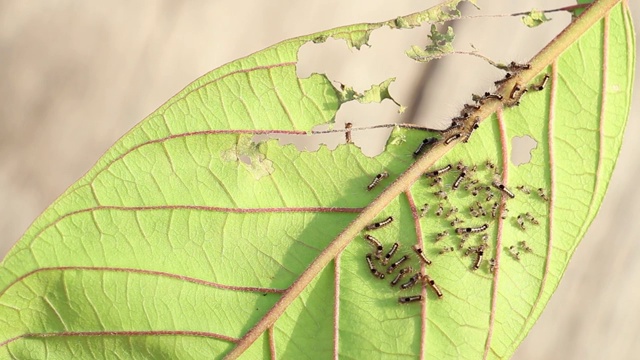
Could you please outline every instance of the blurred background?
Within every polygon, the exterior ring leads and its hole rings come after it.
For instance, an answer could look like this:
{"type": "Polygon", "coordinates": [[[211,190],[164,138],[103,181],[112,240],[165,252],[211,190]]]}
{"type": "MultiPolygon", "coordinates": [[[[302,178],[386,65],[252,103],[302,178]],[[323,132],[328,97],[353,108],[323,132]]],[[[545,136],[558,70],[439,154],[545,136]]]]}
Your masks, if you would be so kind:
{"type": "MultiPolygon", "coordinates": [[[[152,0],[95,2],[79,1],[0,1],[0,259],[40,213],[94,164],[104,151],[133,126],[193,80],[216,67],[285,39],[351,23],[381,21],[429,7],[436,2],[364,0],[254,1],[152,0]]],[[[513,359],[637,359],[640,350],[640,192],[636,182],[640,177],[640,144],[632,138],[640,132],[638,95],[635,97],[621,155],[602,208],[574,256],[559,287],[537,323],[513,359]]],[[[391,88],[394,98],[410,108],[401,116],[391,101],[370,105],[346,104],[341,110],[336,123],[352,122],[357,126],[397,122],[411,122],[441,128],[471,94],[490,90],[489,85],[503,74],[476,57],[456,55],[426,65],[413,62],[403,54],[410,45],[427,45],[428,26],[415,30],[392,31],[385,29],[373,33],[369,46],[359,51],[347,49],[343,42],[305,45],[300,52],[299,74],[326,73],[330,78],[363,90],[390,77],[398,78],[391,88]]],[[[569,23],[569,14],[552,13],[553,21],[530,30],[516,17],[474,17],[454,22],[457,50],[472,51],[471,44],[488,57],[500,62],[527,61],[569,23]]],[[[558,8],[571,2],[518,0],[496,2],[480,1],[482,12],[466,4],[462,8],[465,16],[505,14],[529,10],[558,8]]],[[[381,151],[388,129],[354,133],[354,140],[369,156],[381,151]]],[[[640,4],[631,2],[636,28],[640,17],[640,4]]],[[[332,147],[344,138],[321,138],[332,147]]],[[[307,149],[314,150],[318,145],[307,144],[307,149]]]]}

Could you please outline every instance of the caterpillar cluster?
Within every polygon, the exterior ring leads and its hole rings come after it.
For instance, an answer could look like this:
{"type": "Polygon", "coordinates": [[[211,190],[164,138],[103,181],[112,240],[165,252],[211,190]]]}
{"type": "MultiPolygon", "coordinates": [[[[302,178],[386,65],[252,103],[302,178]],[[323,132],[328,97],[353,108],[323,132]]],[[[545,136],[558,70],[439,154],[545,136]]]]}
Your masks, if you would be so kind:
{"type": "MultiPolygon", "coordinates": [[[[533,190],[529,185],[519,185],[513,188],[502,182],[500,169],[492,161],[488,160],[481,164],[466,164],[462,161],[441,166],[424,174],[427,188],[431,191],[430,201],[425,202],[418,211],[420,217],[430,219],[429,229],[437,229],[431,240],[435,243],[447,243],[436,253],[442,255],[459,251],[462,258],[472,256],[469,271],[476,271],[482,268],[484,263],[489,273],[495,272],[496,263],[489,235],[497,221],[510,219],[507,203],[521,196],[536,196],[539,201],[548,202],[549,198],[547,191],[539,187],[533,190]],[[427,216],[432,213],[436,218],[427,216]]],[[[365,256],[370,273],[378,279],[390,279],[390,286],[405,290],[410,289],[419,284],[430,287],[440,300],[445,295],[433,278],[410,265],[414,256],[423,264],[427,266],[437,263],[437,259],[430,260],[422,248],[416,245],[412,247],[413,253],[399,254],[400,243],[395,242],[384,252],[385,244],[370,234],[364,237],[375,250],[365,256]]],[[[465,104],[458,117],[453,118],[449,127],[442,131],[442,139],[432,137],[424,139],[413,153],[413,157],[419,157],[440,141],[446,146],[459,139],[466,143],[478,126],[480,118],[473,115],[486,103],[492,100],[501,101],[507,106],[517,106],[521,96],[528,91],[541,91],[550,78],[546,74],[540,83],[523,87],[516,80],[506,100],[499,94],[487,92],[483,95],[472,95],[473,104],[465,104]]],[[[536,226],[541,224],[532,213],[528,212],[511,216],[512,223],[525,232],[530,225],[536,226]]],[[[504,79],[495,82],[495,86],[502,86],[523,70],[529,69],[529,65],[512,62],[503,68],[508,72],[504,79]]],[[[514,260],[520,261],[522,253],[530,253],[534,251],[526,241],[521,241],[514,245],[505,248],[514,260]]],[[[367,187],[368,192],[373,190],[390,175],[384,171],[374,177],[367,187]]],[[[395,221],[392,215],[383,220],[369,225],[365,229],[370,232],[384,227],[395,221]]],[[[401,304],[422,302],[423,295],[400,296],[397,301],[401,304]]]]}

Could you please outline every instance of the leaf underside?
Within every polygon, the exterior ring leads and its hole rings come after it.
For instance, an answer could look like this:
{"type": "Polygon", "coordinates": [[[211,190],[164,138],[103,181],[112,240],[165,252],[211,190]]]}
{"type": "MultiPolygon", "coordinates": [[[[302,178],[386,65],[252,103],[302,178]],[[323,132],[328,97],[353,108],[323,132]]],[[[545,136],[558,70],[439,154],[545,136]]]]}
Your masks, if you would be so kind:
{"type": "MultiPolygon", "coordinates": [[[[304,134],[315,126],[332,122],[345,97],[323,74],[301,79],[296,76],[297,51],[306,42],[338,38],[357,48],[365,44],[371,31],[382,26],[411,27],[455,17],[456,0],[442,7],[379,24],[361,24],[288,40],[212,71],[187,87],[130,131],[107,152],[92,169],[55,202],[33,224],[0,265],[0,358],[220,358],[260,321],[325,247],[388,185],[414,162],[413,152],[428,134],[418,130],[396,128],[383,154],[369,159],[352,143],[307,153],[274,141],[252,142],[254,134],[304,134]],[[391,175],[371,191],[365,191],[372,178],[385,170],[391,175]]],[[[371,358],[386,354],[395,358],[509,358],[535,322],[554,291],[573,252],[599,208],[619,152],[629,108],[634,67],[634,41],[628,9],[622,3],[589,30],[533,81],[551,75],[544,89],[523,95],[519,106],[498,111],[483,121],[468,143],[453,148],[433,169],[460,162],[478,168],[455,192],[450,188],[461,172],[454,170],[442,175],[442,185],[433,185],[433,178],[423,178],[387,206],[375,221],[394,216],[392,224],[370,233],[383,242],[386,251],[394,241],[401,245],[395,260],[407,253],[415,270],[421,266],[410,247],[418,243],[434,263],[426,270],[444,295],[440,300],[428,285],[402,291],[388,286],[392,275],[381,281],[371,275],[364,256],[373,250],[360,235],[330,265],[322,270],[267,332],[244,352],[244,358],[298,358],[332,358],[371,358]],[[530,163],[514,167],[510,160],[512,138],[526,135],[537,141],[530,163]],[[490,235],[479,270],[472,270],[478,254],[464,255],[468,246],[481,246],[484,233],[490,235]],[[472,235],[463,245],[454,228],[486,225],[488,231],[472,235]],[[423,302],[398,305],[398,296],[426,295],[423,302]],[[497,178],[516,194],[514,200],[490,184],[497,178]],[[493,204],[502,200],[508,210],[490,214],[493,204]],[[475,197],[470,183],[475,178],[483,187],[475,197]],[[523,230],[517,218],[529,212],[539,223],[525,217],[523,230]],[[489,214],[475,218],[471,213],[481,207],[489,214]],[[448,193],[446,201],[433,194],[440,189],[448,193]],[[450,208],[457,207],[460,213],[444,218],[450,208]],[[424,203],[431,205],[424,217],[419,216],[424,203]],[[437,234],[446,230],[451,234],[436,242],[437,234]],[[492,273],[487,260],[495,259],[497,267],[492,273]],[[516,189],[518,185],[530,189],[530,195],[516,189]],[[450,226],[455,216],[466,222],[450,226]],[[444,247],[453,247],[455,251],[439,254],[444,247]],[[435,214],[440,204],[444,210],[441,216],[435,214]]]]}

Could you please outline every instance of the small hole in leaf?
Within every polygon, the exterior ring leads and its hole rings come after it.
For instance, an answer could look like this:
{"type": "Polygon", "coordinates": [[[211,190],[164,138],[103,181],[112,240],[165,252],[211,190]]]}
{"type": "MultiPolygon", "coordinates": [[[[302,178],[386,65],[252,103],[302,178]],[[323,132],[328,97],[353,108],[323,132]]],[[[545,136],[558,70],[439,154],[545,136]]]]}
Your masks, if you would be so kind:
{"type": "Polygon", "coordinates": [[[532,137],[528,136],[523,136],[521,137],[514,137],[512,140],[512,153],[511,160],[513,164],[517,166],[529,163],[531,160],[532,156],[531,152],[536,148],[538,143],[532,137]]]}
{"type": "Polygon", "coordinates": [[[252,164],[251,163],[251,161],[250,157],[249,157],[245,155],[239,155],[239,157],[238,158],[243,162],[248,165],[252,164]]]}

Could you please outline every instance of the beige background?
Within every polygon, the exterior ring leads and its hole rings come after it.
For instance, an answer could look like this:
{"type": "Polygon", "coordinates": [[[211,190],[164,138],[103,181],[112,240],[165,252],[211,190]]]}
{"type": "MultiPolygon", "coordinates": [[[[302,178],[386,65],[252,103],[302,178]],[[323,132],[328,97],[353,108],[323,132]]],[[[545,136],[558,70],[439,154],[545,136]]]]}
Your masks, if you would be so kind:
{"type": "MultiPolygon", "coordinates": [[[[0,257],[19,238],[36,216],[94,164],[101,154],[125,132],[195,78],[220,65],[290,37],[350,23],[383,20],[426,7],[424,1],[351,0],[207,1],[34,1],[0,1],[0,235],[0,257]]],[[[640,357],[640,243],[639,145],[634,136],[640,132],[636,95],[623,149],[602,209],[574,257],[559,288],[538,322],[513,358],[517,359],[631,359],[640,357]]],[[[413,121],[442,126],[471,92],[482,92],[500,73],[475,58],[456,56],[429,66],[412,63],[401,52],[410,45],[426,43],[426,29],[414,31],[377,31],[371,39],[372,48],[357,52],[337,43],[304,47],[301,52],[300,75],[324,71],[332,78],[361,89],[395,75],[399,80],[391,88],[399,101],[412,107],[404,116],[398,116],[393,105],[345,106],[337,121],[351,121],[357,124],[413,121]]],[[[456,22],[457,47],[468,50],[470,41],[485,54],[499,61],[526,61],[569,21],[565,14],[553,14],[554,22],[532,30],[522,26],[517,18],[471,19],[456,22]]],[[[483,13],[494,14],[558,6],[558,1],[518,1],[483,1],[500,5],[483,4],[483,13]]],[[[356,142],[368,137],[367,152],[372,154],[382,146],[371,142],[372,135],[384,140],[385,130],[356,137],[356,142]]],[[[640,6],[635,2],[633,8],[637,28],[640,6]]],[[[467,5],[465,14],[478,14],[467,5]]]]}

